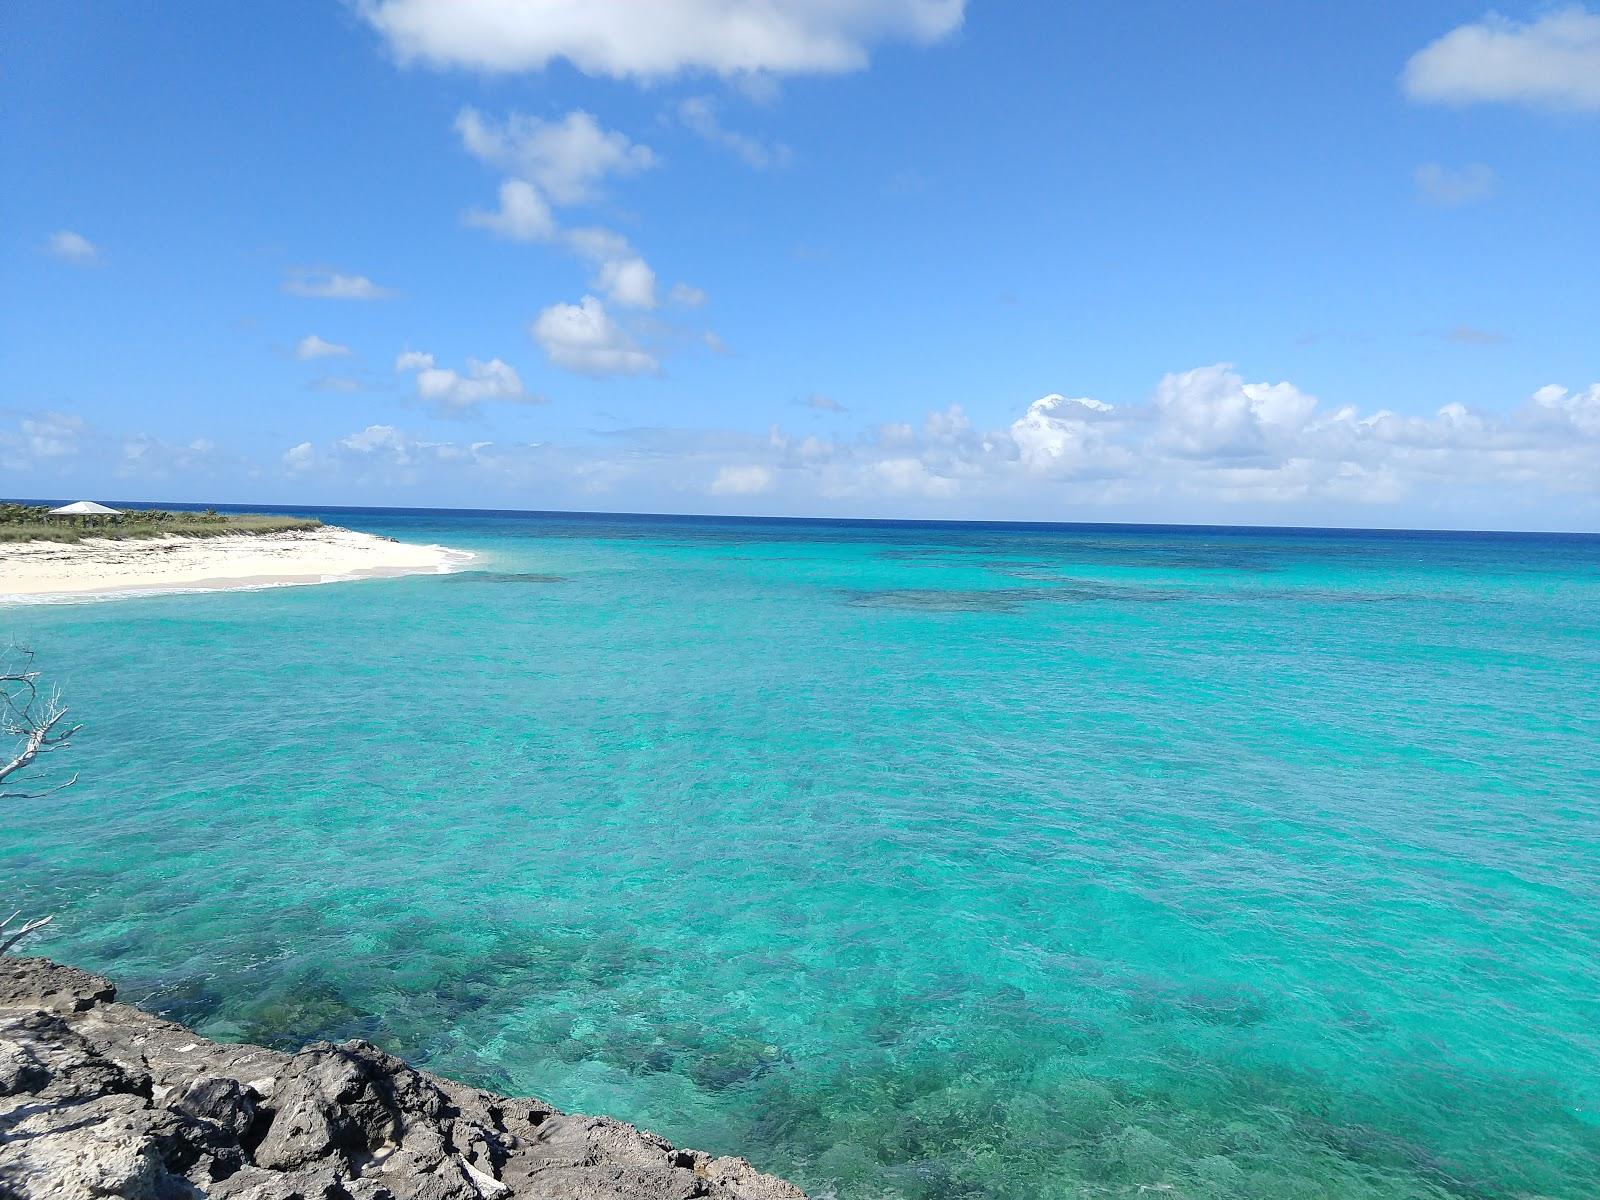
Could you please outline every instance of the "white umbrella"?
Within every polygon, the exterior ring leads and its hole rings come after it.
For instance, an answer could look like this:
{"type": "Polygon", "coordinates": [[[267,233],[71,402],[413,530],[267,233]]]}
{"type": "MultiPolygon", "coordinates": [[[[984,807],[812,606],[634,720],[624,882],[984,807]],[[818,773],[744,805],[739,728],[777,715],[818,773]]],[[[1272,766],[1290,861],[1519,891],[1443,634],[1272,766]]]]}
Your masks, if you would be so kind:
{"type": "Polygon", "coordinates": [[[50,510],[49,516],[85,516],[89,515],[112,516],[119,516],[124,514],[120,511],[91,501],[79,501],[50,510]]]}

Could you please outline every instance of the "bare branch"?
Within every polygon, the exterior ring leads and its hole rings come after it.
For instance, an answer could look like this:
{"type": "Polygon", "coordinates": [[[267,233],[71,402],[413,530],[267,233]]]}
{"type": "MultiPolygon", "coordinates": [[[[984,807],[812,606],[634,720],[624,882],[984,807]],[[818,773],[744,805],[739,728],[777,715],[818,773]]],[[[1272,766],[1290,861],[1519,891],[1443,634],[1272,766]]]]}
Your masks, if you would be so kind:
{"type": "Polygon", "coordinates": [[[0,799],[11,800],[37,800],[64,790],[74,785],[78,781],[79,774],[75,772],[72,776],[62,782],[38,791],[12,791],[0,792],[0,799]]]}
{"type": "MultiPolygon", "coordinates": [[[[0,750],[0,782],[35,765],[41,756],[66,747],[81,725],[66,723],[68,711],[57,688],[43,694],[39,685],[39,672],[33,669],[34,651],[15,644],[7,650],[0,650],[0,739],[13,739],[9,749],[0,750]]],[[[12,924],[21,913],[20,909],[0,923],[0,954],[7,953],[23,939],[51,922],[51,916],[29,919],[13,929],[12,924]]],[[[25,792],[0,790],[0,799],[37,799],[71,787],[77,780],[76,772],[64,782],[25,792]]]]}
{"type": "Polygon", "coordinates": [[[6,953],[26,936],[51,922],[53,918],[49,916],[29,920],[13,931],[7,930],[10,923],[18,914],[14,913],[12,917],[0,924],[0,954],[6,953]]]}
{"type": "MultiPolygon", "coordinates": [[[[64,746],[81,726],[64,724],[68,711],[58,690],[52,689],[47,696],[41,695],[38,672],[32,668],[34,653],[26,647],[14,646],[0,658],[0,736],[15,739],[10,752],[0,752],[0,782],[34,764],[40,755],[64,746]]],[[[0,798],[24,798],[18,794],[0,791],[0,798]]]]}

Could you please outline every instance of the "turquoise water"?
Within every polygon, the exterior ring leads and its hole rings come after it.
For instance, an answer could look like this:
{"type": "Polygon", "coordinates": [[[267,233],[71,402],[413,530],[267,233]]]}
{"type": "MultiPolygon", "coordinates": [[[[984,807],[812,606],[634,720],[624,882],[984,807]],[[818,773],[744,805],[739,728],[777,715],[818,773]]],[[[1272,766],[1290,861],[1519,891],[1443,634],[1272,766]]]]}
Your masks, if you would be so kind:
{"type": "Polygon", "coordinates": [[[447,577],[8,609],[3,620],[65,687],[84,728],[71,757],[82,781],[43,807],[11,807],[0,855],[7,892],[57,921],[37,950],[115,974],[133,998],[219,1037],[276,1043],[362,1035],[444,1074],[642,1123],[682,1143],[744,1155],[826,1197],[1590,1198],[1600,1186],[1600,539],[1189,530],[1007,528],[369,514],[342,523],[480,552],[473,570],[447,577]]]}

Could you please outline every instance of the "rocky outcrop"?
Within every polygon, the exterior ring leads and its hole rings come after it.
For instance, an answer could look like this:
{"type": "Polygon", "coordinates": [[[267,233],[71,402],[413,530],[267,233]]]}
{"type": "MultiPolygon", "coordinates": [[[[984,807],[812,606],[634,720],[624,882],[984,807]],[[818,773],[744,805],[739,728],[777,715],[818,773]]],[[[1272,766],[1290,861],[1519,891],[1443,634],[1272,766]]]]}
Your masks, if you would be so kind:
{"type": "Polygon", "coordinates": [[[101,978],[41,959],[0,957],[0,1197],[260,1200],[511,1200],[516,1197],[650,1200],[805,1200],[803,1192],[736,1159],[677,1149],[658,1137],[612,1119],[565,1115],[536,1100],[502,1098],[420,1072],[366,1042],[317,1043],[291,1056],[258,1047],[216,1044],[116,1000],[114,986],[101,978]]]}

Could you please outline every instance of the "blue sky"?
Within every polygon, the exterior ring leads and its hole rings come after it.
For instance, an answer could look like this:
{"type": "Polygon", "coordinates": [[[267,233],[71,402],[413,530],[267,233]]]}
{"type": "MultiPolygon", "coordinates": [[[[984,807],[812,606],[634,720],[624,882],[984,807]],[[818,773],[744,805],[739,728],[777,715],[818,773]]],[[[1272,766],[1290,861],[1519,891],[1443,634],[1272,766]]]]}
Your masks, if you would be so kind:
{"type": "Polygon", "coordinates": [[[1600,7],[1426,2],[1081,5],[1037,0],[302,0],[259,6],[12,1],[0,81],[0,358],[0,492],[29,496],[1071,520],[1147,520],[1600,529],[1600,7]]]}

